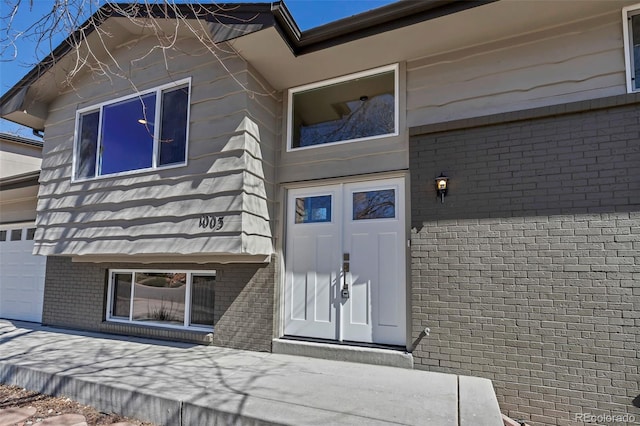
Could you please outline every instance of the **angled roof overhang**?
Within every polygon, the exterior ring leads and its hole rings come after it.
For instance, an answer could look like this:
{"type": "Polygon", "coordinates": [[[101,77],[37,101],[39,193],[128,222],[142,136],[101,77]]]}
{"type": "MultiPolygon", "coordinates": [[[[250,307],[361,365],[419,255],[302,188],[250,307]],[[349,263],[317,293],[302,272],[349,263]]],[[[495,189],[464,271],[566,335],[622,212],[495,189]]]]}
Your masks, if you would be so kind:
{"type": "Polygon", "coordinates": [[[67,58],[79,39],[89,40],[97,26],[117,35],[110,42],[117,46],[136,36],[128,26],[127,19],[116,11],[121,9],[130,10],[135,17],[172,18],[177,14],[206,23],[205,28],[216,42],[228,42],[274,89],[279,90],[396,62],[442,57],[452,53],[468,55],[485,44],[500,49],[518,38],[527,40],[550,28],[607,13],[619,13],[619,9],[634,0],[616,0],[583,2],[578,9],[572,0],[559,0],[550,7],[539,1],[518,2],[490,0],[401,0],[389,5],[301,32],[283,2],[194,5],[180,4],[171,9],[164,5],[142,7],[135,3],[117,4],[116,8],[106,5],[0,98],[0,116],[42,131],[48,112],[48,104],[57,94],[56,79],[62,78],[59,64],[67,58]]]}
{"type": "MultiPolygon", "coordinates": [[[[48,105],[55,96],[56,80],[64,76],[56,74],[56,69],[81,41],[89,41],[97,27],[108,26],[111,34],[116,34],[111,41],[115,46],[128,36],[133,37],[132,29],[128,27],[127,18],[132,17],[137,18],[174,19],[178,16],[188,19],[196,19],[205,23],[210,36],[216,42],[232,41],[266,29],[272,29],[272,34],[265,34],[267,40],[277,35],[277,43],[270,46],[275,50],[285,47],[291,57],[300,56],[416,23],[465,10],[497,0],[404,0],[303,32],[299,29],[282,0],[271,3],[181,4],[170,6],[163,4],[142,5],[135,3],[125,3],[107,4],[102,7],[0,98],[0,117],[42,132],[48,113],[48,105]]],[[[250,51],[245,59],[252,63],[250,51]]]]}
{"type": "MultiPolygon", "coordinates": [[[[90,43],[98,27],[105,27],[110,36],[107,41],[114,46],[126,41],[128,37],[137,37],[132,31],[140,28],[130,23],[130,18],[137,19],[153,18],[159,20],[166,19],[168,23],[177,17],[200,21],[200,29],[208,32],[208,36],[216,43],[230,40],[275,25],[275,21],[271,3],[209,4],[179,4],[171,6],[165,4],[109,3],[104,5],[90,17],[10,89],[0,97],[0,117],[42,132],[48,113],[48,105],[56,95],[57,84],[51,84],[64,77],[61,67],[68,59],[69,54],[82,43],[90,43]]],[[[167,24],[167,31],[174,30],[173,25],[167,24]]],[[[183,29],[183,34],[188,35],[183,29]]]]}

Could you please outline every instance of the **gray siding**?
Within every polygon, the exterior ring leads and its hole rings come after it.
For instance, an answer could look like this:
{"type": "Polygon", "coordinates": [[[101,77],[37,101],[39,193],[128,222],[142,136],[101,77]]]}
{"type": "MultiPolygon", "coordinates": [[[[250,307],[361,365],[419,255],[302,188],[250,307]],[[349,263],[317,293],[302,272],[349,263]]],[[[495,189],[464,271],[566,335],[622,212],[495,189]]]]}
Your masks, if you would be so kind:
{"type": "Polygon", "coordinates": [[[35,253],[46,255],[78,255],[247,254],[268,255],[272,253],[271,213],[267,194],[273,192],[276,133],[277,100],[267,84],[257,85],[244,60],[229,53],[220,52],[222,64],[194,40],[181,40],[175,49],[167,52],[169,70],[160,51],[145,56],[154,40],[148,38],[112,52],[127,78],[84,76],[75,81],[72,88],[65,89],[51,106],[45,133],[46,138],[39,196],[35,253]],[[188,157],[188,166],[71,183],[75,114],[77,109],[134,93],[134,87],[143,90],[188,77],[192,77],[188,157]],[[218,232],[198,227],[202,214],[224,217],[224,226],[218,232]]]}
{"type": "Polygon", "coordinates": [[[525,419],[529,424],[574,424],[578,413],[621,415],[628,413],[640,419],[640,410],[631,403],[639,392],[638,370],[640,291],[640,152],[638,146],[640,104],[635,96],[622,96],[603,102],[588,102],[565,106],[567,111],[577,111],[581,105],[584,112],[564,113],[558,107],[492,117],[491,125],[472,127],[457,122],[459,129],[432,133],[426,126],[411,139],[412,222],[411,239],[412,289],[412,341],[417,342],[413,354],[417,368],[486,377],[494,382],[501,409],[512,418],[525,419]],[[450,177],[450,191],[442,205],[436,198],[434,179],[442,170],[450,177]],[[420,336],[425,327],[431,328],[431,336],[420,336]]]}
{"type": "Polygon", "coordinates": [[[612,3],[610,13],[556,27],[540,30],[508,39],[413,60],[407,61],[407,121],[409,127],[509,111],[517,111],[529,108],[626,93],[621,11],[619,4],[612,3]]]}

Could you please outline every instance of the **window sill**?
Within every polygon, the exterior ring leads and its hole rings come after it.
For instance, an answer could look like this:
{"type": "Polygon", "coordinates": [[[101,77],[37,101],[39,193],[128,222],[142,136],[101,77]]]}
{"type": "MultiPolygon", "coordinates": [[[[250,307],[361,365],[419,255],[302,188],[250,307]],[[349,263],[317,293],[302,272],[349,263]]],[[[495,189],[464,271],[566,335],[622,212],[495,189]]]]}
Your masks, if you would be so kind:
{"type": "Polygon", "coordinates": [[[213,342],[213,330],[209,331],[192,329],[163,327],[158,325],[144,325],[113,321],[103,321],[99,327],[99,331],[101,332],[139,337],[172,341],[198,344],[203,345],[211,345],[213,342]]]}
{"type": "Polygon", "coordinates": [[[139,169],[116,173],[87,178],[71,178],[71,184],[78,184],[89,183],[106,179],[114,178],[127,177],[149,173],[156,172],[178,168],[187,166],[186,162],[182,163],[177,163],[164,166],[160,166],[153,168],[139,169]]]}

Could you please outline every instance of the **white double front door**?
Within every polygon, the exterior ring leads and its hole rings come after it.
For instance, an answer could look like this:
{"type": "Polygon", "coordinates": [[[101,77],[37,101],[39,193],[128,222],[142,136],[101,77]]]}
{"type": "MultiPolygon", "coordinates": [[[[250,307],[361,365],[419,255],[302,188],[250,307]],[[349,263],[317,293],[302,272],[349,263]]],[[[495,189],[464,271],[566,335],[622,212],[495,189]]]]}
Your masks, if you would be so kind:
{"type": "Polygon", "coordinates": [[[404,179],[394,178],[381,180],[330,185],[290,190],[288,194],[285,269],[285,334],[290,335],[335,340],[398,345],[405,346],[406,339],[406,255],[404,179]]]}

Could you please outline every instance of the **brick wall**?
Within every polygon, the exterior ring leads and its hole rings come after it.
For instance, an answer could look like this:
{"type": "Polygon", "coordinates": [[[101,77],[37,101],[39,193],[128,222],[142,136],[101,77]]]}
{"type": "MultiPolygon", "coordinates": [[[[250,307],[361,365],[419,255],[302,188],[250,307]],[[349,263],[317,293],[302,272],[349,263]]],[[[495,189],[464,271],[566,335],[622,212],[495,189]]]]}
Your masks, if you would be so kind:
{"type": "Polygon", "coordinates": [[[162,264],[156,265],[75,263],[65,257],[48,257],[47,262],[43,315],[43,324],[47,325],[179,341],[202,343],[212,343],[221,346],[260,351],[270,351],[273,331],[273,316],[275,259],[269,264],[239,264],[233,265],[207,264],[162,264]],[[135,268],[165,270],[216,270],[214,334],[165,328],[105,322],[108,269],[131,269],[135,268]]]}
{"type": "MultiPolygon", "coordinates": [[[[417,368],[486,377],[493,380],[502,410],[513,418],[525,419],[534,424],[577,425],[576,414],[583,413],[619,415],[632,414],[640,422],[640,410],[631,404],[639,391],[640,309],[640,105],[628,102],[623,106],[589,109],[598,103],[583,104],[583,111],[562,115],[561,110],[577,111],[580,105],[502,116],[510,122],[465,128],[463,123],[456,123],[457,129],[446,130],[444,125],[415,131],[410,143],[412,223],[412,336],[416,343],[414,357],[417,368]],[[436,198],[434,178],[442,172],[450,177],[450,190],[443,204],[436,198]],[[425,327],[431,328],[430,336],[420,336],[425,327]]],[[[498,115],[487,122],[500,123],[498,115]]]]}

